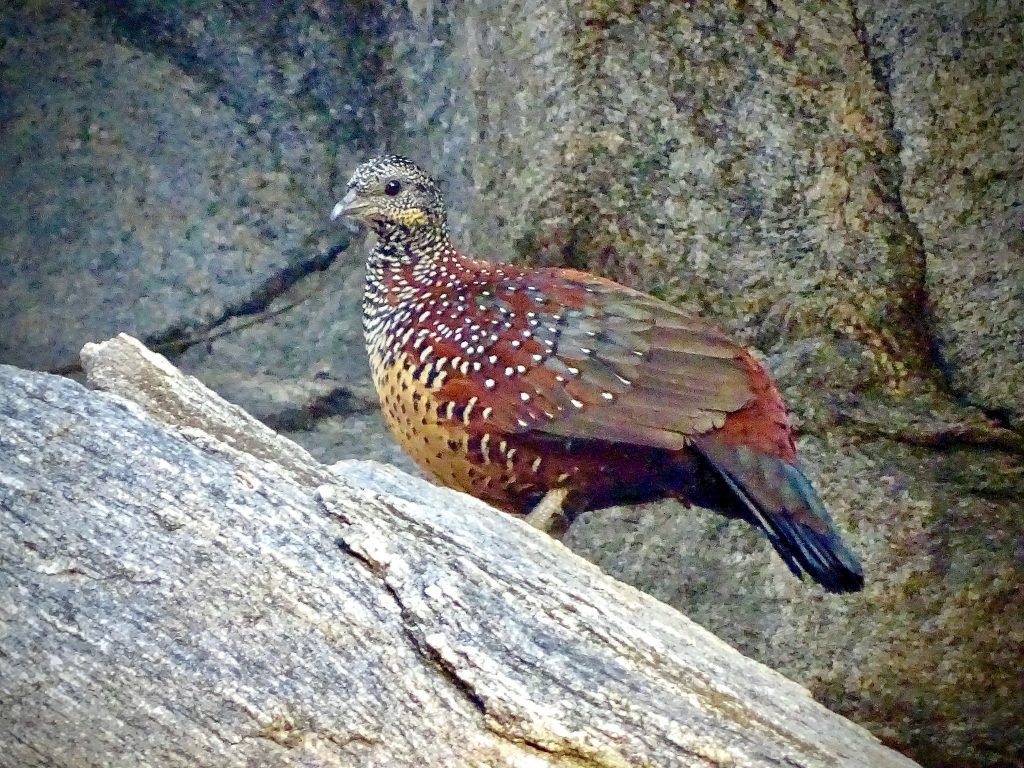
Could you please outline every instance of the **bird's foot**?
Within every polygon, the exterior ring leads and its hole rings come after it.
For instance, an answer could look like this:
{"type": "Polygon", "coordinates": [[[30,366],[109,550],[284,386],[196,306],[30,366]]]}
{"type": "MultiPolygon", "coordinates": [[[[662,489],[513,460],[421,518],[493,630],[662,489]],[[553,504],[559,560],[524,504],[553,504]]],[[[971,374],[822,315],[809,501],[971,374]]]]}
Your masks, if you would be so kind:
{"type": "Polygon", "coordinates": [[[557,537],[567,529],[567,522],[563,513],[563,505],[569,490],[565,488],[556,488],[548,491],[532,510],[523,519],[532,526],[544,532],[557,537]]]}

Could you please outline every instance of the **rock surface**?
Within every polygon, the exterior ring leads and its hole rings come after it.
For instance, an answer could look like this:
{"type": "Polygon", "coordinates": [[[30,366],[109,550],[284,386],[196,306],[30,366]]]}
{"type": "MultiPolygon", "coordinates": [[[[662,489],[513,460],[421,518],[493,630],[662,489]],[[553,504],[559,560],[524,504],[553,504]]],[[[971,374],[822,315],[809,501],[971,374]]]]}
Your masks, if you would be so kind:
{"type": "Polygon", "coordinates": [[[241,310],[253,297],[253,291],[289,267],[328,249],[336,237],[314,226],[317,195],[305,193],[328,163],[317,161],[317,146],[283,144],[280,134],[262,135],[258,110],[245,104],[225,102],[203,83],[203,72],[185,72],[165,58],[113,39],[78,9],[34,4],[18,9],[16,4],[3,15],[3,140],[0,144],[5,204],[0,212],[0,250],[3,254],[0,301],[5,313],[0,355],[5,361],[40,368],[56,368],[75,363],[82,343],[125,327],[151,337],[208,326],[241,310]],[[29,306],[22,300],[29,294],[48,299],[29,306]]]}
{"type": "Polygon", "coordinates": [[[590,268],[703,311],[763,352],[794,410],[807,469],[869,567],[869,590],[843,602],[792,581],[754,534],[701,512],[667,505],[589,514],[565,542],[621,578],[672,603],[738,647],[810,687],[815,696],[932,766],[1010,766],[1024,760],[1024,694],[1016,672],[1024,639],[1024,357],[1024,278],[1021,63],[1024,23],[1016,4],[845,2],[704,3],[482,2],[380,4],[136,2],[8,2],[1,11],[0,188],[8,202],[0,213],[0,361],[68,371],[80,342],[126,328],[323,459],[374,458],[410,466],[383,431],[368,381],[358,320],[363,238],[326,227],[325,217],[354,163],[384,149],[408,153],[444,179],[456,241],[475,254],[590,268]]]}
{"type": "Polygon", "coordinates": [[[880,745],[868,732],[813,702],[806,690],[736,652],[670,608],[614,580],[537,531],[476,501],[370,462],[343,462],[330,469],[124,336],[85,351],[89,377],[129,398],[91,392],[66,379],[0,366],[0,687],[2,765],[265,766],[770,766],[909,768],[915,763],[880,745]]]}
{"type": "Polygon", "coordinates": [[[965,3],[947,0],[940,2],[859,2],[871,61],[891,100],[894,133],[902,138],[899,158],[904,170],[901,197],[927,256],[927,292],[933,304],[937,346],[955,389],[971,401],[1006,416],[1020,429],[1024,424],[1024,216],[1024,90],[1020,53],[1024,45],[1024,8],[1018,3],[965,3]]]}

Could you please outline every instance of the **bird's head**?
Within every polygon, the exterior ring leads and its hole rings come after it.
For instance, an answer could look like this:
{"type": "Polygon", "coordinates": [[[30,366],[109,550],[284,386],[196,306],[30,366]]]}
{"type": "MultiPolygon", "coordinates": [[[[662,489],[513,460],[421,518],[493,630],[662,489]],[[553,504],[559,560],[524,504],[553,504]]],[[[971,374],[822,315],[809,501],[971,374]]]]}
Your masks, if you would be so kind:
{"type": "Polygon", "coordinates": [[[347,185],[346,194],[334,207],[331,213],[332,221],[343,215],[364,221],[380,234],[401,227],[414,232],[423,228],[445,230],[445,205],[438,186],[429,176],[410,160],[397,156],[380,156],[358,166],[347,185]]]}

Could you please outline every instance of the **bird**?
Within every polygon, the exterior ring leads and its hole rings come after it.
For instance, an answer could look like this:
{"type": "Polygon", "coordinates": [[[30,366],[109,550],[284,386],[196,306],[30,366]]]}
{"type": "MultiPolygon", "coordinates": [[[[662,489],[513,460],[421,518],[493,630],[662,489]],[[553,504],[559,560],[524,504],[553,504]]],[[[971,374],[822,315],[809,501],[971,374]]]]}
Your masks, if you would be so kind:
{"type": "Polygon", "coordinates": [[[524,517],[553,504],[569,522],[585,511],[671,498],[747,521],[762,532],[794,576],[808,576],[831,593],[855,592],[864,586],[864,570],[801,469],[786,406],[769,373],[750,352],[700,316],[605,278],[568,268],[531,268],[474,258],[457,251],[448,234],[446,205],[438,184],[411,159],[386,154],[359,164],[330,215],[332,221],[345,215],[369,226],[376,241],[367,259],[362,320],[371,373],[387,426],[414,461],[439,483],[471,494],[506,512],[524,517]]]}

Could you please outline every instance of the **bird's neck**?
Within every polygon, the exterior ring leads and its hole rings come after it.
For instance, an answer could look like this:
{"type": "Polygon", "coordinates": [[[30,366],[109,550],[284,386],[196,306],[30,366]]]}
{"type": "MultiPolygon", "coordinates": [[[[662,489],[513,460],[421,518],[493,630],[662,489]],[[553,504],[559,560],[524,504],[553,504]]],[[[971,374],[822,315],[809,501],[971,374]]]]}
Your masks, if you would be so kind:
{"type": "Polygon", "coordinates": [[[393,260],[410,261],[421,255],[434,253],[451,247],[445,222],[432,220],[424,223],[406,224],[394,221],[373,221],[371,225],[377,239],[377,246],[375,251],[380,252],[381,256],[393,260]]]}
{"type": "Polygon", "coordinates": [[[400,353],[409,336],[415,329],[416,320],[428,302],[444,301],[443,294],[460,295],[464,289],[462,260],[442,228],[420,228],[416,230],[400,225],[388,227],[374,227],[378,240],[368,259],[363,303],[363,326],[371,364],[375,376],[400,353]]]}
{"type": "Polygon", "coordinates": [[[461,270],[459,266],[461,258],[448,238],[446,230],[441,226],[426,226],[412,227],[394,223],[374,225],[377,242],[367,261],[366,288],[364,299],[364,311],[375,313],[391,311],[414,294],[443,285],[453,286],[453,279],[461,270]]]}

